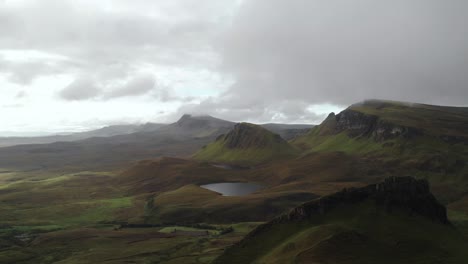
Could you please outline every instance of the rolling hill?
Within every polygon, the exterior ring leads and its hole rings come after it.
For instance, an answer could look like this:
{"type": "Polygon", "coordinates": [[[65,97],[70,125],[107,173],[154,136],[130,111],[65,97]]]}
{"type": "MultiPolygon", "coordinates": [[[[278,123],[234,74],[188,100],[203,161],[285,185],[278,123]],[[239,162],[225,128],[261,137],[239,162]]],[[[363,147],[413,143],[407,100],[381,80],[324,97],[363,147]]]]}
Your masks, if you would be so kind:
{"type": "Polygon", "coordinates": [[[455,230],[448,221],[445,207],[440,204],[430,192],[427,181],[414,179],[410,177],[392,177],[381,183],[359,188],[351,188],[304,204],[256,228],[241,241],[226,250],[214,263],[324,263],[345,264],[360,263],[464,263],[468,256],[466,249],[468,241],[455,230]]]}
{"type": "Polygon", "coordinates": [[[253,165],[278,159],[292,157],[298,153],[296,149],[278,135],[271,132],[260,126],[247,123],[239,123],[230,131],[225,135],[220,136],[212,143],[208,145],[194,155],[195,160],[242,165],[253,165]]]}

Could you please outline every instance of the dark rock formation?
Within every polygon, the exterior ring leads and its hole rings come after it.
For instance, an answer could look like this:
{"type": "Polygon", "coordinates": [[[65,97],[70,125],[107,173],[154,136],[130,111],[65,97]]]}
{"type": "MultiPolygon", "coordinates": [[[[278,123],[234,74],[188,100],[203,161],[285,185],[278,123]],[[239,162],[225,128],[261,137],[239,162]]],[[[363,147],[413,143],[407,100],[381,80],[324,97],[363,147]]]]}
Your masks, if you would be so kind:
{"type": "Polygon", "coordinates": [[[322,125],[325,126],[324,133],[338,134],[345,131],[350,137],[371,137],[378,141],[382,141],[398,137],[411,138],[422,135],[424,133],[421,129],[393,124],[387,121],[381,119],[377,116],[363,113],[349,109],[347,109],[336,115],[333,113],[329,115],[322,125]]]}
{"type": "Polygon", "coordinates": [[[297,221],[301,221],[310,219],[316,215],[322,215],[335,208],[341,205],[356,204],[368,200],[375,201],[377,207],[385,210],[389,212],[396,210],[404,211],[411,215],[417,215],[425,217],[435,222],[443,224],[450,224],[445,207],[437,201],[435,197],[431,194],[428,181],[423,179],[419,180],[409,177],[391,177],[381,183],[375,184],[360,188],[348,188],[336,193],[304,204],[293,209],[289,212],[280,216],[265,224],[260,226],[247,235],[247,237],[252,237],[269,229],[272,225],[297,221]]]}
{"type": "Polygon", "coordinates": [[[271,133],[271,132],[259,126],[254,125],[246,123],[240,123],[235,125],[234,129],[224,136],[219,138],[218,140],[223,140],[226,147],[232,149],[264,148],[272,144],[279,143],[283,143],[288,144],[279,135],[271,133]]]}

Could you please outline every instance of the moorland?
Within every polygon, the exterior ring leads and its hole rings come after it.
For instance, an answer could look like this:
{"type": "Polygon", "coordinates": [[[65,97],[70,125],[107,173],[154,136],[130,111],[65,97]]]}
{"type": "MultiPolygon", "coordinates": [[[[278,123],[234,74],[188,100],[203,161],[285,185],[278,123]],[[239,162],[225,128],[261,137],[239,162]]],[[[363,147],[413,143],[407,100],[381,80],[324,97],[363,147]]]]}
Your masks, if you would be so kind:
{"type": "Polygon", "coordinates": [[[185,115],[175,123],[111,128],[55,138],[3,138],[0,150],[0,263],[465,263],[468,234],[468,108],[439,106],[378,100],[370,100],[352,105],[339,113],[332,113],[318,126],[300,125],[235,123],[208,116],[185,115]],[[263,187],[259,190],[243,196],[228,196],[200,187],[205,184],[230,182],[256,183],[263,187]]]}

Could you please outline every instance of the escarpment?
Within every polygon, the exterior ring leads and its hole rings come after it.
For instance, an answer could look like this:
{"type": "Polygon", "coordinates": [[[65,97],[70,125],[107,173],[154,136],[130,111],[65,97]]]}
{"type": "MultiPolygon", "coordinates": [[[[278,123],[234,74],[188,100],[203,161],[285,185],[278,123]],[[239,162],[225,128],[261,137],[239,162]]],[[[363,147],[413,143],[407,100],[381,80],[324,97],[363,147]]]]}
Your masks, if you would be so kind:
{"type": "Polygon", "coordinates": [[[324,122],[324,125],[328,127],[324,130],[331,134],[338,134],[344,132],[349,136],[353,138],[358,137],[365,137],[372,138],[377,141],[383,141],[399,137],[408,138],[413,138],[424,134],[422,129],[394,124],[388,121],[382,119],[378,116],[369,114],[365,114],[360,112],[349,109],[347,109],[336,115],[332,112],[324,122]]]}
{"type": "MultiPolygon", "coordinates": [[[[261,233],[266,232],[274,225],[311,220],[314,216],[323,215],[340,206],[357,204],[366,201],[370,201],[375,203],[376,208],[391,213],[397,210],[404,212],[411,216],[418,215],[440,224],[450,225],[445,206],[439,203],[430,190],[428,181],[424,179],[416,179],[412,177],[391,177],[378,184],[373,184],[360,188],[349,188],[304,204],[293,209],[287,213],[279,216],[267,223],[256,228],[244,238],[244,241],[261,233]]],[[[240,244],[244,243],[241,240],[240,244]]]]}

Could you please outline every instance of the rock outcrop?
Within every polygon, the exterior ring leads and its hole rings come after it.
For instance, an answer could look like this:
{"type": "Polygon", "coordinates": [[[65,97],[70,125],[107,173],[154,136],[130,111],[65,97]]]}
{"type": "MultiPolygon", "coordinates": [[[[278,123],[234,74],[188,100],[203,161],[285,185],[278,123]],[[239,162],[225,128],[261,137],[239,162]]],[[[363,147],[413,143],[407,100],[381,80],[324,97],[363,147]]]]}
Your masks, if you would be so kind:
{"type": "Polygon", "coordinates": [[[413,138],[422,135],[423,131],[420,129],[406,126],[396,125],[382,119],[377,116],[363,113],[349,109],[347,109],[336,115],[333,113],[329,115],[323,124],[327,128],[323,129],[325,133],[337,134],[345,132],[351,137],[369,137],[374,139],[377,141],[383,141],[399,137],[408,138],[413,138]]]}
{"type": "Polygon", "coordinates": [[[331,210],[343,205],[351,205],[370,200],[375,202],[377,208],[390,212],[397,210],[406,212],[410,215],[418,215],[429,219],[435,222],[447,225],[450,224],[445,206],[439,203],[430,191],[429,184],[427,180],[408,177],[391,177],[378,184],[374,184],[359,188],[348,188],[336,193],[304,204],[293,209],[289,212],[278,217],[265,224],[260,226],[247,235],[246,238],[253,237],[260,233],[267,231],[272,226],[277,224],[308,220],[315,216],[325,214],[331,210]]]}

